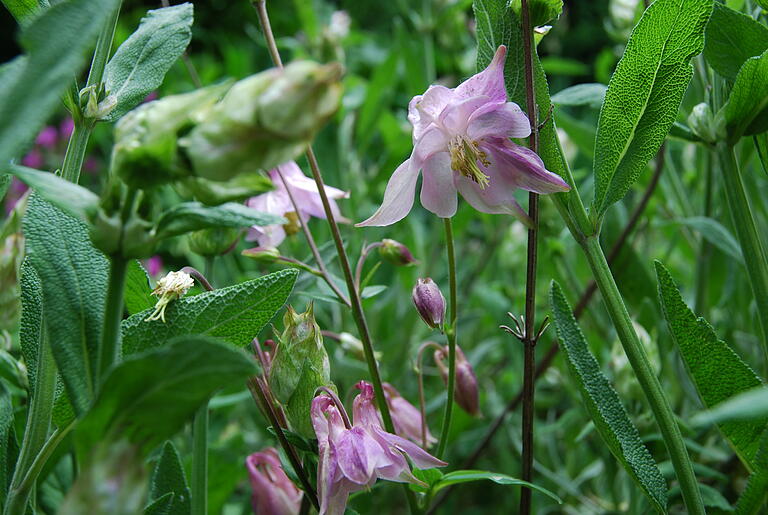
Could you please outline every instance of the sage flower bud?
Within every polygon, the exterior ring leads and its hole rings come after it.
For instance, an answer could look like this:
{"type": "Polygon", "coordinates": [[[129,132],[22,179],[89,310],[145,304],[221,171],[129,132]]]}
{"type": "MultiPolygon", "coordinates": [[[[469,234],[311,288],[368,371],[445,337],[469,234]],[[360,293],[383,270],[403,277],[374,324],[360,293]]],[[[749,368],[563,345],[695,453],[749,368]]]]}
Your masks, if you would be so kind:
{"type": "Polygon", "coordinates": [[[278,340],[269,371],[269,384],[276,399],[283,405],[287,419],[293,431],[308,438],[315,437],[309,412],[316,389],[322,386],[333,387],[330,378],[330,362],[324,346],[321,331],[315,320],[311,303],[306,312],[299,314],[289,306],[283,319],[285,328],[278,340]]]}
{"type": "Polygon", "coordinates": [[[179,298],[186,294],[189,289],[194,285],[194,280],[190,275],[182,271],[172,271],[158,281],[152,293],[159,298],[155,306],[155,311],[145,321],[157,320],[159,319],[165,322],[165,311],[167,306],[171,301],[179,298]]]}
{"type": "Polygon", "coordinates": [[[382,258],[383,259],[397,266],[410,266],[416,264],[417,262],[410,250],[403,244],[395,240],[389,239],[383,239],[379,248],[379,253],[382,258]]]}
{"type": "Polygon", "coordinates": [[[202,256],[217,256],[225,254],[231,250],[236,244],[239,238],[240,234],[239,230],[232,228],[218,228],[214,229],[202,229],[189,234],[188,241],[191,251],[202,256]]]}
{"type": "Polygon", "coordinates": [[[412,291],[412,300],[423,321],[431,328],[441,328],[444,324],[446,308],[446,304],[445,299],[438,286],[433,282],[431,278],[419,278],[412,291]]]}
{"type": "Polygon", "coordinates": [[[196,175],[210,180],[224,181],[243,173],[252,173],[260,169],[268,170],[292,160],[304,150],[314,135],[337,109],[341,91],[340,83],[341,69],[338,64],[322,65],[307,61],[293,62],[283,69],[270,69],[237,82],[210,112],[206,119],[181,140],[196,175]]]}
{"type": "MultiPolygon", "coordinates": [[[[476,417],[480,416],[479,405],[479,394],[477,380],[475,373],[472,366],[466,358],[460,347],[456,346],[456,370],[454,394],[454,400],[464,411],[471,415],[476,417]]],[[[442,350],[435,351],[434,358],[444,382],[447,386],[449,372],[446,361],[449,354],[449,349],[446,345],[442,350]]]]}

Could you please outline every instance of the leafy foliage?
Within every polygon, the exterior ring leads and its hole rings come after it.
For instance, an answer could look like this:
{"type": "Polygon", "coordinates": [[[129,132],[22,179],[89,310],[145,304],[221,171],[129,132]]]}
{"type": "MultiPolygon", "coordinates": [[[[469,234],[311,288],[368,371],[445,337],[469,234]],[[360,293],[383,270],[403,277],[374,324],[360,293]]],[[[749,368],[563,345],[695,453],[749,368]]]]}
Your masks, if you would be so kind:
{"type": "Polygon", "coordinates": [[[149,277],[146,271],[139,261],[133,260],[128,265],[124,295],[124,301],[126,309],[129,314],[133,314],[150,309],[155,304],[155,299],[151,294],[152,290],[149,283],[149,277]]]}
{"type": "Polygon", "coordinates": [[[713,11],[706,29],[705,38],[704,56],[707,62],[717,73],[730,80],[734,80],[745,61],[751,57],[761,55],[768,47],[768,28],[750,17],[740,12],[736,11],[721,3],[715,1],[713,11]]]}
{"type": "Polygon", "coordinates": [[[735,80],[733,88],[727,102],[722,109],[728,141],[735,144],[741,136],[764,132],[768,127],[768,49],[759,56],[748,59],[741,68],[735,80]]]}
{"type": "Polygon", "coordinates": [[[201,229],[223,227],[241,228],[255,225],[262,226],[285,223],[285,219],[279,216],[260,212],[242,205],[234,203],[227,203],[217,206],[210,207],[196,202],[186,202],[178,205],[164,213],[158,223],[158,238],[165,238],[201,229]]]}
{"type": "Polygon", "coordinates": [[[168,441],[163,447],[163,451],[155,469],[151,482],[150,497],[152,503],[168,504],[167,508],[162,512],[168,515],[188,515],[192,509],[190,501],[191,495],[179,454],[172,442],[168,441]],[[167,500],[161,502],[162,498],[167,500]]]}

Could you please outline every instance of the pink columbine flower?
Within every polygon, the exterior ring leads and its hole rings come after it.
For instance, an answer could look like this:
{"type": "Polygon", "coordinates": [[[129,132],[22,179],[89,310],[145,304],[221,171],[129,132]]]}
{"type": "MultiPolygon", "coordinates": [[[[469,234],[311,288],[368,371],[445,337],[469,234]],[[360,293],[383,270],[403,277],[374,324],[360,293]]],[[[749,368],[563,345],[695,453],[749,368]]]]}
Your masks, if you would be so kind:
{"type": "Polygon", "coordinates": [[[530,219],[514,198],[515,190],[520,189],[543,194],[566,191],[571,188],[560,177],[547,170],[539,156],[527,148],[515,144],[508,138],[526,138],[531,132],[529,120],[517,104],[507,101],[504,77],[506,47],[501,45],[487,68],[452,89],[439,85],[430,86],[424,94],[415,97],[410,101],[408,118],[413,127],[414,148],[410,157],[395,170],[387,185],[382,205],[371,217],[356,226],[383,226],[393,224],[406,216],[412,208],[416,184],[420,170],[423,176],[420,200],[425,208],[443,218],[453,217],[457,209],[457,192],[478,211],[497,214],[505,213],[514,215],[527,223],[530,219]]]}
{"type": "Polygon", "coordinates": [[[280,462],[277,450],[270,447],[247,457],[246,463],[253,492],[252,497],[253,512],[259,515],[295,515],[299,513],[303,493],[298,489],[285,473],[280,462]]]}
{"type": "MultiPolygon", "coordinates": [[[[421,415],[419,409],[402,396],[396,388],[388,383],[383,383],[385,396],[390,412],[395,430],[398,435],[408,439],[416,443],[422,443],[422,434],[421,415]]],[[[433,437],[428,428],[425,427],[427,447],[437,442],[437,439],[433,437]]]]}
{"type": "MultiPolygon", "coordinates": [[[[277,246],[285,239],[286,234],[296,232],[298,228],[298,221],[295,210],[283,180],[287,182],[291,192],[299,208],[299,215],[305,222],[311,216],[324,219],[325,215],[322,203],[314,180],[305,176],[297,164],[292,161],[278,166],[269,172],[269,176],[275,186],[275,190],[251,198],[245,203],[250,207],[257,210],[287,217],[290,223],[285,225],[254,226],[250,229],[247,239],[251,241],[257,240],[260,246],[268,248],[277,246]]],[[[326,185],[325,189],[335,218],[340,221],[347,222],[340,214],[335,199],[348,198],[348,193],[326,185]]]]}
{"type": "Polygon", "coordinates": [[[354,400],[353,414],[354,424],[350,425],[342,407],[329,396],[322,394],[313,399],[311,410],[313,426],[318,439],[319,451],[318,478],[318,491],[320,503],[320,515],[342,515],[350,493],[371,487],[378,478],[392,481],[424,484],[411,474],[407,458],[418,468],[422,469],[446,466],[446,463],[434,457],[415,444],[399,436],[387,432],[383,429],[378,411],[374,405],[374,394],[372,384],[362,381],[355,386],[362,391],[354,400]]]}
{"type": "Polygon", "coordinates": [[[57,143],[58,139],[58,132],[56,128],[52,126],[45,126],[38,134],[35,141],[36,144],[44,148],[50,149],[55,147],[57,143]]]}

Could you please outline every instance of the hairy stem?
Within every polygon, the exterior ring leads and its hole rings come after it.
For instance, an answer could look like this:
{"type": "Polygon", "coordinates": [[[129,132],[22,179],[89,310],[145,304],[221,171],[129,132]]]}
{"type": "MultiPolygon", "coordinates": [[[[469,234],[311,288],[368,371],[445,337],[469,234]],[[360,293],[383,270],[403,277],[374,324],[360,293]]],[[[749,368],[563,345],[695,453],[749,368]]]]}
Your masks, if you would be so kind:
{"type": "Polygon", "coordinates": [[[208,457],[208,434],[209,412],[207,401],[198,411],[194,417],[192,433],[193,437],[193,449],[191,483],[191,515],[207,515],[207,479],[208,457]]]}
{"type": "Polygon", "coordinates": [[[124,289],[128,260],[119,255],[115,255],[110,257],[110,270],[102,336],[102,344],[99,349],[99,355],[98,368],[95,375],[96,381],[100,384],[109,370],[118,359],[120,352],[120,325],[123,314],[123,301],[124,289]]]}
{"type": "Polygon", "coordinates": [[[449,295],[450,303],[449,321],[446,333],[449,348],[448,359],[447,399],[441,429],[441,434],[436,454],[437,458],[442,458],[446,449],[450,428],[452,416],[455,392],[457,328],[457,279],[455,255],[454,241],[451,218],[444,218],[444,225],[448,262],[450,291],[449,295]]]}

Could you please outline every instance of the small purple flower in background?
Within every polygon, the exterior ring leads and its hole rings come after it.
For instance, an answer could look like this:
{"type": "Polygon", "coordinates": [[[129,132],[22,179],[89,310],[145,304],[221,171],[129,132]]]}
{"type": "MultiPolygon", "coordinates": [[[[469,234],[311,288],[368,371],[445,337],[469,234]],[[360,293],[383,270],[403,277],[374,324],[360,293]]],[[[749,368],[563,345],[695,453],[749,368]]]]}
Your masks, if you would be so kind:
{"type": "Polygon", "coordinates": [[[412,442],[383,430],[379,414],[374,405],[374,394],[372,384],[362,381],[355,386],[362,391],[354,400],[353,415],[354,425],[349,426],[346,414],[342,414],[343,406],[337,406],[330,396],[322,394],[314,398],[311,409],[312,420],[319,446],[318,489],[320,504],[320,515],[342,515],[350,493],[372,487],[378,478],[399,482],[423,483],[412,475],[407,458],[418,468],[422,469],[446,466],[446,463],[434,457],[412,442]]]}
{"type": "Polygon", "coordinates": [[[252,497],[252,504],[255,515],[295,515],[299,513],[303,493],[298,489],[288,477],[282,467],[277,450],[270,447],[247,457],[246,463],[253,492],[252,497]]]}
{"type": "Polygon", "coordinates": [[[409,120],[413,127],[414,148],[410,157],[395,170],[387,185],[382,205],[371,217],[356,226],[383,226],[393,224],[406,216],[412,208],[417,180],[421,170],[423,178],[420,200],[425,208],[443,218],[451,218],[457,212],[457,192],[478,211],[497,214],[512,214],[529,224],[528,216],[514,198],[515,190],[520,189],[543,194],[566,191],[571,188],[560,177],[547,170],[539,156],[527,148],[515,144],[508,138],[524,138],[530,135],[530,121],[517,104],[507,101],[504,79],[504,65],[506,49],[502,44],[487,68],[452,89],[439,85],[430,86],[424,94],[413,98],[409,105],[409,120]]]}
{"type": "Polygon", "coordinates": [[[71,117],[67,117],[61,122],[59,127],[60,137],[63,139],[69,139],[74,131],[74,122],[71,117]]]}
{"type": "Polygon", "coordinates": [[[145,264],[148,273],[150,277],[154,278],[160,275],[162,271],[163,267],[163,263],[162,258],[158,255],[154,255],[146,260],[145,264]]]}
{"type": "Polygon", "coordinates": [[[94,174],[98,171],[99,165],[99,161],[95,158],[91,156],[87,156],[85,160],[83,166],[84,171],[90,174],[94,174]]]}
{"type": "Polygon", "coordinates": [[[36,137],[35,144],[47,149],[51,149],[55,147],[58,141],[58,133],[56,128],[52,126],[45,126],[41,131],[36,137]]]}
{"type": "MultiPolygon", "coordinates": [[[[456,346],[456,378],[454,391],[456,403],[466,412],[475,417],[480,417],[479,402],[479,393],[476,375],[472,366],[465,356],[460,347],[456,346]]],[[[448,358],[449,350],[447,346],[440,350],[436,350],[434,356],[435,361],[440,371],[443,381],[447,386],[448,380],[448,368],[444,361],[448,358]]]]}
{"type": "MultiPolygon", "coordinates": [[[[290,222],[285,225],[254,226],[250,229],[247,239],[251,241],[257,240],[261,247],[276,247],[284,240],[287,234],[292,234],[298,231],[298,221],[297,216],[301,216],[302,220],[307,221],[310,216],[324,219],[325,215],[320,197],[314,180],[305,176],[297,164],[292,161],[283,164],[269,172],[269,176],[275,186],[275,190],[251,198],[245,203],[250,207],[257,210],[286,217],[290,222]],[[299,214],[296,213],[282,179],[285,179],[299,208],[299,214]]],[[[337,220],[343,222],[349,222],[340,215],[335,199],[348,198],[348,193],[326,185],[325,189],[330,201],[332,211],[337,220]]]]}
{"type": "Polygon", "coordinates": [[[33,148],[22,158],[21,163],[23,165],[32,168],[42,168],[44,164],[44,159],[42,154],[39,149],[33,148]]]}
{"type": "MultiPolygon", "coordinates": [[[[396,434],[417,443],[422,443],[422,438],[421,415],[419,409],[408,401],[389,383],[384,383],[383,386],[385,395],[395,429],[396,434]]],[[[426,438],[427,446],[431,446],[438,441],[433,437],[428,428],[426,428],[426,438]]]]}

